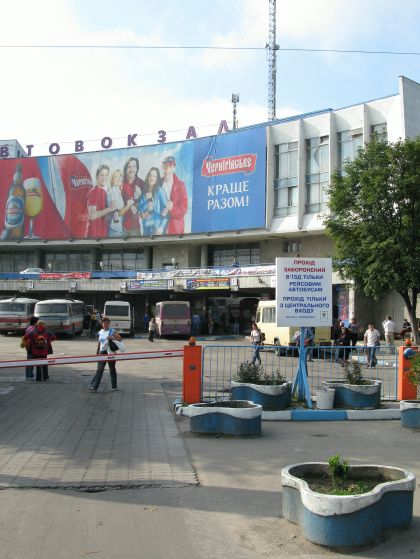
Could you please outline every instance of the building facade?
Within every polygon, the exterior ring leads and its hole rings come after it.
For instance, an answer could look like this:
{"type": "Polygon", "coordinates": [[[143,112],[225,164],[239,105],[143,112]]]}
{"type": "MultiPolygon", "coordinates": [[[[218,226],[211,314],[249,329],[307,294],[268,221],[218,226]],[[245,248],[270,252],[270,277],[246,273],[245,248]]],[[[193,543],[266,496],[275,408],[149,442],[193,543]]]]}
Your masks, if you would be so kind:
{"type": "MultiPolygon", "coordinates": [[[[0,161],[0,169],[7,182],[1,185],[0,211],[4,211],[5,221],[0,242],[0,297],[26,292],[39,299],[67,294],[101,308],[105,300],[116,297],[132,301],[140,318],[146,309],[150,314],[157,300],[187,298],[204,319],[210,313],[215,316],[221,331],[229,330],[229,314],[240,314],[242,327],[245,331],[260,297],[274,298],[274,261],[280,256],[323,257],[335,256],[333,243],[326,237],[322,216],[328,210],[326,190],[332,173],[356,155],[358,148],[369,142],[374,134],[391,142],[420,135],[420,84],[400,76],[398,94],[336,110],[328,109],[259,125],[212,138],[183,142],[171,147],[127,148],[122,155],[109,152],[83,155],[74,163],[75,156],[57,156],[24,159],[25,164],[38,167],[23,167],[25,180],[19,178],[20,167],[16,160],[0,161]],[[126,165],[137,159],[136,180],[143,196],[151,173],[160,174],[164,184],[169,166],[173,176],[168,182],[173,189],[183,183],[187,199],[182,221],[169,218],[163,227],[146,225],[152,211],[145,196],[143,211],[140,200],[135,200],[135,188],[122,199],[108,197],[119,170],[120,189],[129,188],[126,165]],[[15,214],[7,213],[20,179],[26,189],[26,206],[30,200],[38,202],[25,210],[25,221],[19,230],[14,225],[15,214]],[[95,225],[88,234],[84,233],[90,221],[102,212],[107,214],[107,233],[95,225]],[[31,267],[43,268],[46,274],[22,277],[18,272],[31,267]],[[124,226],[127,213],[143,225],[136,231],[124,226]],[[39,199],[30,197],[38,187],[45,216],[39,208],[39,199]],[[119,234],[111,233],[112,221],[121,228],[119,234]],[[218,142],[223,147],[213,152],[213,144],[218,142]],[[139,152],[144,170],[138,169],[139,152]],[[78,188],[67,192],[67,183],[78,188]],[[119,163],[112,166],[113,156],[119,163]],[[200,169],[196,170],[199,153],[200,169]]],[[[377,306],[356,294],[337,277],[333,277],[335,318],[357,314],[360,321],[380,320],[385,312],[393,315],[397,323],[404,317],[403,301],[395,294],[377,306]]]]}

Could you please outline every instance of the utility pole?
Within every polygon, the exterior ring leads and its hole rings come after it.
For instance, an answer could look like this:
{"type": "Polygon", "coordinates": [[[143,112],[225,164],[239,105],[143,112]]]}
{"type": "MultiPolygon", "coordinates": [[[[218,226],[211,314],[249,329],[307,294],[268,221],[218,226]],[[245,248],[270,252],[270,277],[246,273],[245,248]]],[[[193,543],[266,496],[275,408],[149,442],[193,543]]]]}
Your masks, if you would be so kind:
{"type": "Polygon", "coordinates": [[[276,117],[276,51],[280,48],[276,43],[276,0],[269,0],[269,35],[268,42],[266,45],[268,56],[268,119],[273,121],[276,117]]]}
{"type": "Polygon", "coordinates": [[[237,94],[232,94],[232,98],[231,99],[233,107],[233,129],[237,129],[238,128],[237,113],[237,104],[239,101],[239,93],[235,93],[237,94]]]}

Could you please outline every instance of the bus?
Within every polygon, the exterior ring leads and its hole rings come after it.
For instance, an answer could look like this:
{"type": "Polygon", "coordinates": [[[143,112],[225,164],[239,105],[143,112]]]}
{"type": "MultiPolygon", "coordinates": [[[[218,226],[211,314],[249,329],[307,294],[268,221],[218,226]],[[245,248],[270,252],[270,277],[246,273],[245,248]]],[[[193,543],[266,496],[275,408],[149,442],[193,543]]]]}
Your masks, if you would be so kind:
{"type": "Polygon", "coordinates": [[[188,301],[163,301],[157,303],[155,308],[156,332],[157,335],[163,337],[174,335],[183,335],[190,336],[191,332],[191,327],[190,304],[188,301]]]}
{"type": "Polygon", "coordinates": [[[34,314],[41,320],[45,322],[47,329],[56,334],[66,334],[73,337],[82,333],[83,329],[83,322],[85,315],[85,306],[83,301],[72,299],[52,299],[36,302],[34,314]]]}
{"type": "Polygon", "coordinates": [[[126,334],[130,336],[134,336],[134,310],[131,304],[126,301],[115,300],[111,301],[105,301],[103,315],[110,318],[110,326],[115,329],[121,334],[126,334]]]}
{"type": "MultiPolygon", "coordinates": [[[[288,346],[295,345],[293,341],[293,336],[298,328],[286,326],[282,327],[277,326],[276,321],[276,300],[259,301],[256,314],[256,325],[264,336],[264,342],[266,345],[279,346],[288,346]]],[[[330,345],[331,341],[331,326],[315,327],[314,343],[317,345],[330,345]]]]}
{"type": "Polygon", "coordinates": [[[39,300],[22,297],[14,297],[12,298],[4,299],[0,300],[0,333],[5,334],[8,332],[24,332],[29,325],[29,320],[34,314],[35,305],[39,300]]]}

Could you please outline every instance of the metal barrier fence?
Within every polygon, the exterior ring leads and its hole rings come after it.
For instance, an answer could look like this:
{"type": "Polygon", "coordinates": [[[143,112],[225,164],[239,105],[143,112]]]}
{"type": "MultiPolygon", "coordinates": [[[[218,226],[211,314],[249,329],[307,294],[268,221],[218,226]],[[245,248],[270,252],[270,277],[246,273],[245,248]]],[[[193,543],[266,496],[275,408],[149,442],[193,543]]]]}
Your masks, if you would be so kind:
{"type": "MultiPolygon", "coordinates": [[[[342,347],[332,346],[314,346],[306,349],[309,386],[312,394],[327,381],[334,380],[345,380],[346,371],[343,360],[358,362],[362,368],[363,377],[367,380],[382,380],[381,398],[385,400],[393,400],[397,399],[398,374],[398,354],[395,347],[380,346],[376,350],[376,366],[370,369],[367,363],[368,355],[363,346],[342,347]]],[[[202,386],[204,399],[216,399],[228,398],[230,393],[230,383],[234,378],[240,364],[252,361],[254,346],[229,346],[207,345],[203,347],[202,368],[202,386]]],[[[296,347],[274,346],[261,346],[260,351],[261,363],[265,372],[270,375],[278,372],[289,381],[293,382],[298,366],[298,351],[296,347]]]]}

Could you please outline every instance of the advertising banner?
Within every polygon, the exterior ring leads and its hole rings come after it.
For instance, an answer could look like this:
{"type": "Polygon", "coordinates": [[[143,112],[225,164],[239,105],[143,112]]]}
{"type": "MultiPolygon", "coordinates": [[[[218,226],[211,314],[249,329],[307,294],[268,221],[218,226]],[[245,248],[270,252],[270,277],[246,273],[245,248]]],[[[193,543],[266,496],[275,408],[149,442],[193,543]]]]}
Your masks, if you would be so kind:
{"type": "Polygon", "coordinates": [[[168,280],[158,279],[143,279],[139,280],[133,280],[128,282],[128,290],[168,290],[168,280]]]}
{"type": "Polygon", "coordinates": [[[48,240],[147,237],[255,228],[265,226],[265,127],[196,140],[97,152],[22,159],[0,160],[0,240],[40,239],[48,240]]]}
{"type": "Polygon", "coordinates": [[[252,130],[200,139],[195,142],[193,215],[192,226],[193,232],[210,231],[238,230],[265,226],[266,171],[265,150],[266,143],[265,128],[261,127],[252,130]]]}
{"type": "Polygon", "coordinates": [[[225,278],[211,279],[204,278],[204,279],[195,278],[193,279],[186,279],[186,290],[194,290],[217,289],[230,289],[230,282],[229,278],[225,278]]]}
{"type": "Polygon", "coordinates": [[[303,327],[332,326],[332,258],[276,258],[276,308],[277,326],[292,326],[303,327]]]}

